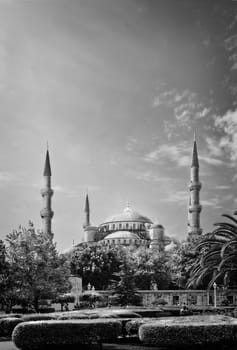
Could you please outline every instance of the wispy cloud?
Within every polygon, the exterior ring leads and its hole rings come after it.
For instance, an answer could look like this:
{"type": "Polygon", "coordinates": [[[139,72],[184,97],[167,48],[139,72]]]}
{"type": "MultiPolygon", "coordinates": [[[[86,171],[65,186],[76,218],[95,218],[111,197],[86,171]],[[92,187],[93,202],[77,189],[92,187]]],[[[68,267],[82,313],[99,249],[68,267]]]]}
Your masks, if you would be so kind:
{"type": "Polygon", "coordinates": [[[187,147],[187,143],[183,142],[178,145],[172,145],[164,144],[160,146],[156,149],[145,155],[144,160],[148,162],[155,163],[170,161],[171,161],[177,164],[178,166],[183,167],[190,165],[190,151],[187,147]]]}
{"type": "Polygon", "coordinates": [[[169,202],[176,203],[180,205],[183,205],[184,203],[188,203],[188,197],[189,199],[188,191],[180,191],[174,192],[176,191],[169,193],[168,192],[167,197],[166,197],[160,200],[163,202],[169,202]]]}
{"type": "Polygon", "coordinates": [[[233,111],[229,111],[223,116],[217,116],[215,119],[215,126],[225,133],[224,134],[220,139],[219,144],[220,142],[220,148],[228,154],[230,159],[231,163],[232,166],[236,165],[237,159],[237,110],[233,111]]]}
{"type": "Polygon", "coordinates": [[[225,185],[220,185],[216,186],[216,189],[227,190],[227,189],[231,189],[231,186],[225,185]]]}
{"type": "Polygon", "coordinates": [[[158,173],[151,170],[146,170],[142,171],[138,170],[131,170],[127,173],[130,175],[135,179],[147,182],[162,182],[162,183],[166,182],[170,184],[174,182],[174,179],[167,176],[163,176],[158,174],[158,173]]]}
{"type": "Polygon", "coordinates": [[[220,159],[206,156],[199,156],[199,159],[203,161],[208,164],[212,165],[217,166],[225,164],[225,162],[220,159]]]}
{"type": "Polygon", "coordinates": [[[190,128],[189,121],[193,119],[199,119],[207,117],[211,113],[211,109],[205,106],[200,100],[197,94],[193,92],[186,89],[181,91],[177,89],[173,89],[157,93],[159,94],[154,98],[153,103],[153,107],[158,107],[164,105],[170,107],[172,110],[173,108],[174,116],[180,124],[185,125],[190,128]]]}

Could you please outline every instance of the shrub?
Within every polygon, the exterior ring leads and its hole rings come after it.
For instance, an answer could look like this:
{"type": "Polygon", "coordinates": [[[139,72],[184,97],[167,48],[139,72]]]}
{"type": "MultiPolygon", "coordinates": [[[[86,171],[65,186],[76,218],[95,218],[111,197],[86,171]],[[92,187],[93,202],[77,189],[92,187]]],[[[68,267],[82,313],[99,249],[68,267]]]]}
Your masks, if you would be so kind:
{"type": "Polygon", "coordinates": [[[166,300],[162,298],[158,298],[156,302],[158,305],[166,305],[167,303],[167,301],[166,300]]]}
{"type": "Polygon", "coordinates": [[[47,306],[45,308],[44,306],[39,308],[39,313],[50,313],[55,312],[55,308],[47,306]]]}
{"type": "Polygon", "coordinates": [[[57,318],[57,315],[55,314],[30,314],[28,315],[24,315],[23,314],[22,319],[24,322],[31,321],[48,320],[52,320],[57,318]]]}
{"type": "Polygon", "coordinates": [[[57,318],[60,320],[84,319],[95,319],[99,318],[99,315],[96,313],[90,313],[76,312],[72,313],[68,312],[64,314],[62,314],[57,318]]]}
{"type": "Polygon", "coordinates": [[[173,317],[154,321],[140,326],[139,331],[139,338],[145,345],[152,346],[156,346],[184,347],[203,346],[221,343],[222,344],[228,344],[237,341],[237,321],[233,318],[226,316],[211,315],[211,316],[204,315],[200,316],[173,317]]]}
{"type": "Polygon", "coordinates": [[[128,321],[125,326],[126,332],[127,334],[131,336],[135,335],[138,336],[138,331],[140,326],[146,323],[148,323],[157,320],[157,319],[147,317],[149,318],[143,318],[133,319],[128,321]]]}
{"type": "Polygon", "coordinates": [[[112,316],[113,315],[119,318],[140,318],[141,316],[139,314],[129,310],[121,309],[117,309],[119,310],[109,310],[109,314],[110,312],[112,316]]]}
{"type": "Polygon", "coordinates": [[[70,320],[71,321],[47,321],[25,322],[16,327],[13,333],[13,341],[18,348],[26,350],[33,350],[45,348],[45,346],[54,347],[63,346],[67,349],[71,346],[79,346],[83,344],[91,344],[105,341],[107,342],[116,339],[121,333],[121,323],[116,320],[78,320],[74,321],[70,320]]]}
{"type": "Polygon", "coordinates": [[[7,318],[21,318],[22,316],[22,314],[17,314],[13,313],[15,314],[4,314],[0,315],[0,319],[7,318]]]}
{"type": "Polygon", "coordinates": [[[11,317],[13,318],[4,318],[0,319],[0,336],[11,337],[13,331],[16,326],[17,325],[22,322],[23,322],[23,320],[19,318],[15,318],[11,317]]]}

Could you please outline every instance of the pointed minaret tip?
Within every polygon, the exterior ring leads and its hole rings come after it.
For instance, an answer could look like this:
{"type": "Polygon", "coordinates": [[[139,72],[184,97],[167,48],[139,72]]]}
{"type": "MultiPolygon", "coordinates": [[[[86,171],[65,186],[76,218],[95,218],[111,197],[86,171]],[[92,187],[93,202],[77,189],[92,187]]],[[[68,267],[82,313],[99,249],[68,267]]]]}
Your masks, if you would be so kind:
{"type": "Polygon", "coordinates": [[[51,170],[50,161],[48,148],[47,147],[46,155],[45,164],[44,171],[43,175],[46,176],[51,176],[51,170]]]}
{"type": "Polygon", "coordinates": [[[89,200],[88,191],[87,191],[85,203],[85,210],[83,210],[87,213],[89,213],[90,210],[89,205],[89,200]]]}
{"type": "Polygon", "coordinates": [[[199,167],[198,153],[197,148],[196,136],[196,132],[194,132],[193,150],[192,155],[192,162],[191,167],[199,167]]]}

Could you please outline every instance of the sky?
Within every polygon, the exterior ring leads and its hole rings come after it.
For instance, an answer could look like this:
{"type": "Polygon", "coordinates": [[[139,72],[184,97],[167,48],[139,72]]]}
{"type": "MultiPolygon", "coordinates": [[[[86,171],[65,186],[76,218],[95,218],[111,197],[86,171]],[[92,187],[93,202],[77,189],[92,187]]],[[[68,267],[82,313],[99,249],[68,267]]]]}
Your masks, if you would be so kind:
{"type": "Polygon", "coordinates": [[[200,165],[201,195],[201,224],[204,234],[213,229],[213,224],[221,220],[221,214],[234,212],[237,208],[236,188],[237,184],[237,77],[237,1],[150,0],[0,0],[0,240],[20,225],[27,226],[30,219],[39,230],[42,226],[40,214],[43,205],[40,190],[43,186],[43,171],[47,141],[49,145],[52,173],[52,186],[55,191],[52,202],[54,212],[53,225],[54,238],[60,251],[64,251],[82,240],[83,232],[85,194],[88,188],[91,210],[91,224],[98,225],[111,215],[122,212],[128,200],[132,208],[165,226],[166,234],[183,240],[187,234],[187,218],[188,192],[193,134],[196,130],[200,165]]]}

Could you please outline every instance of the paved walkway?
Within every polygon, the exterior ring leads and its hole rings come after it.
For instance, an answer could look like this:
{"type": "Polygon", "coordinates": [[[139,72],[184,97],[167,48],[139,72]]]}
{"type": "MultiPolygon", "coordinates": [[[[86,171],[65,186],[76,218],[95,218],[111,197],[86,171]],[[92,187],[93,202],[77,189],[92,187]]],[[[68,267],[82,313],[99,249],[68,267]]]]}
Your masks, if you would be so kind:
{"type": "MultiPolygon", "coordinates": [[[[103,344],[103,350],[144,350],[159,349],[157,348],[146,347],[144,346],[140,346],[133,344],[103,344]]],[[[13,342],[9,341],[0,341],[0,350],[20,350],[14,346],[13,342]]],[[[158,350],[162,350],[162,348],[159,348],[160,349],[158,350]]],[[[70,350],[69,348],[68,350],[70,350]]]]}

